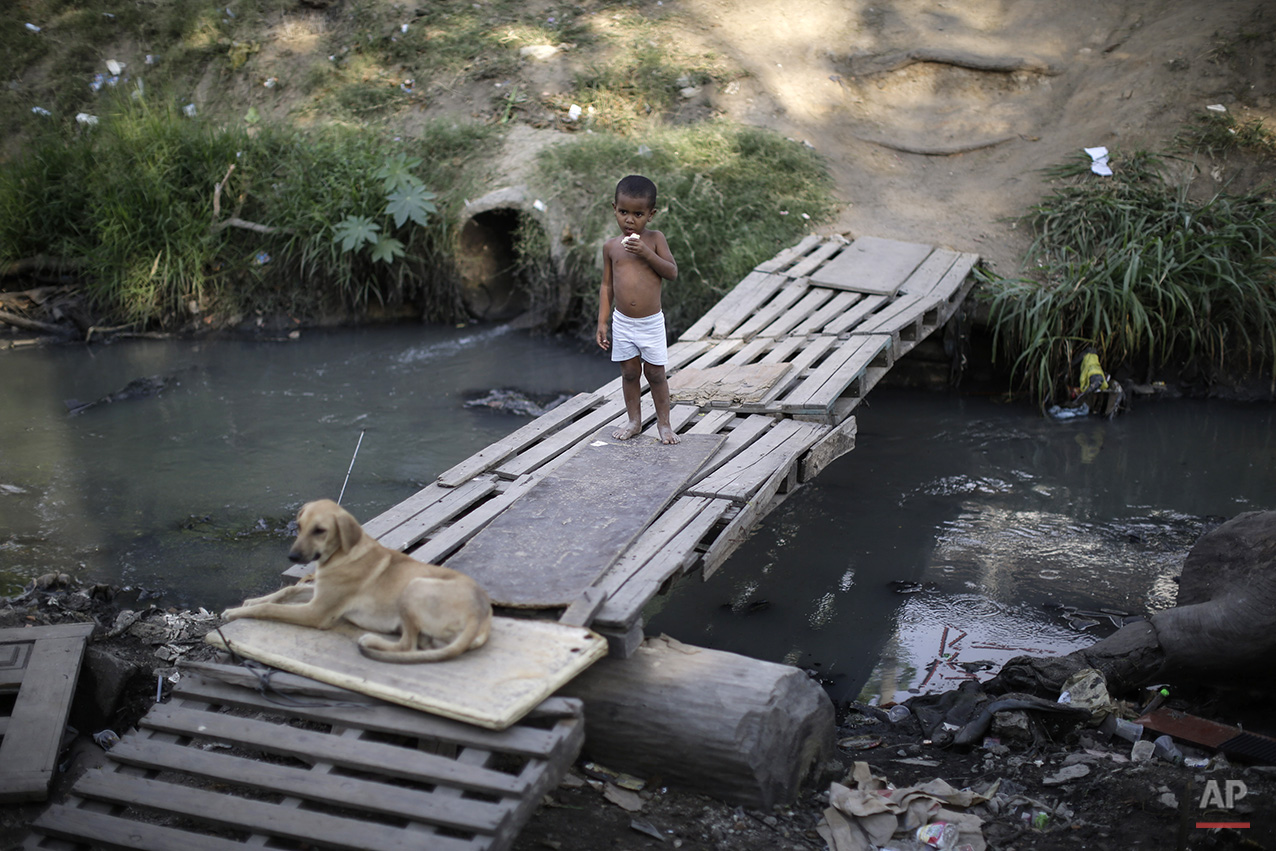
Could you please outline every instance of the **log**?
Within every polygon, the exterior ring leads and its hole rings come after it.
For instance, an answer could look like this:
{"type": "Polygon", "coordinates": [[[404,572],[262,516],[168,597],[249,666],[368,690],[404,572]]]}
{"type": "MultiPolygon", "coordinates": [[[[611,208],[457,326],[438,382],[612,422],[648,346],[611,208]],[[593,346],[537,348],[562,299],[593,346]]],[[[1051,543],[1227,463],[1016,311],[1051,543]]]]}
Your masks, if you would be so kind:
{"type": "Polygon", "coordinates": [[[688,645],[665,636],[647,639],[629,659],[604,658],[558,692],[585,702],[586,736],[584,752],[590,759],[611,768],[748,806],[767,808],[796,798],[804,782],[818,771],[833,752],[834,712],[831,700],[818,684],[797,668],[688,645]]]}

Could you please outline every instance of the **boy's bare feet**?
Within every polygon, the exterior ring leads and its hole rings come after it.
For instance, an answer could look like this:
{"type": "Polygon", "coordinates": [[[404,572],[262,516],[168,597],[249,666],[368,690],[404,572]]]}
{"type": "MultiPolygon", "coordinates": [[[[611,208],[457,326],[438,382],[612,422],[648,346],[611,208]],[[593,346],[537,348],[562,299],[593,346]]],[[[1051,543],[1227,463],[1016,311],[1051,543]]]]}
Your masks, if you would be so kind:
{"type": "Polygon", "coordinates": [[[630,420],[625,426],[617,428],[613,433],[613,438],[619,440],[625,440],[629,439],[641,431],[641,424],[630,420]]]}
{"type": "Polygon", "coordinates": [[[666,444],[670,445],[680,443],[680,438],[672,429],[668,424],[658,424],[658,432],[660,436],[662,444],[666,444]]]}

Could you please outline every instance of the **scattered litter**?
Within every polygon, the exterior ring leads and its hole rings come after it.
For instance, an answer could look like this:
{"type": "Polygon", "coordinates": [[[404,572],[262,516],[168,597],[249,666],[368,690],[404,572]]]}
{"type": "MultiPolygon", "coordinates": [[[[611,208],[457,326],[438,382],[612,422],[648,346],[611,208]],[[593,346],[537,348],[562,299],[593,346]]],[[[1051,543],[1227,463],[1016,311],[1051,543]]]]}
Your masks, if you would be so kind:
{"type": "Polygon", "coordinates": [[[106,60],[106,65],[111,75],[118,77],[123,71],[126,66],[126,64],[113,59],[106,60]]]}
{"type": "Polygon", "coordinates": [[[414,79],[409,78],[404,80],[400,85],[400,90],[407,94],[413,94],[415,82],[414,79]]]}
{"type": "Polygon", "coordinates": [[[1089,415],[1089,406],[1084,403],[1075,407],[1062,407],[1058,405],[1053,405],[1047,410],[1047,414],[1052,418],[1058,420],[1067,420],[1085,417],[1089,415]]]}
{"type": "Polygon", "coordinates": [[[647,158],[651,157],[653,152],[647,145],[641,144],[637,150],[637,154],[642,157],[647,158]]]}
{"type": "Polygon", "coordinates": [[[37,33],[41,31],[40,27],[31,23],[26,23],[25,26],[26,29],[32,32],[37,33]]]}
{"type": "Polygon", "coordinates": [[[1109,153],[1107,147],[1101,147],[1086,148],[1083,150],[1092,158],[1091,171],[1094,173],[1103,176],[1111,176],[1113,173],[1108,163],[1108,159],[1109,153]]]}
{"type": "Polygon", "coordinates": [[[866,750],[880,746],[882,742],[880,738],[872,735],[860,735],[843,738],[838,741],[838,746],[847,750],[866,750]]]}
{"type": "Polygon", "coordinates": [[[1137,763],[1145,762],[1150,760],[1154,754],[1155,750],[1155,746],[1153,742],[1145,739],[1140,739],[1134,743],[1131,749],[1130,758],[1132,762],[1137,763]]]}
{"type": "Polygon", "coordinates": [[[619,788],[629,791],[637,792],[642,790],[646,784],[642,779],[629,774],[613,770],[593,762],[584,763],[582,768],[586,775],[595,779],[605,781],[619,788]]]}
{"type": "Polygon", "coordinates": [[[257,265],[264,265],[270,262],[272,258],[268,253],[263,251],[256,254],[254,260],[257,265]]]}
{"type": "Polygon", "coordinates": [[[197,112],[196,106],[192,103],[189,103],[182,108],[183,113],[188,117],[192,118],[196,116],[197,112]]]}
{"type": "Polygon", "coordinates": [[[49,117],[52,113],[48,110],[42,107],[37,106],[32,108],[32,112],[37,115],[49,117]]]}
{"type": "Polygon", "coordinates": [[[145,64],[149,65],[153,65],[157,63],[159,59],[159,55],[150,54],[146,54],[145,59],[145,64]]]}
{"type": "Polygon", "coordinates": [[[533,203],[533,207],[538,211],[543,213],[547,211],[547,206],[541,199],[536,199],[533,203]]]}
{"type": "Polygon", "coordinates": [[[971,846],[972,851],[984,851],[986,844],[982,834],[982,818],[947,807],[964,809],[988,801],[993,791],[986,793],[956,789],[942,779],[896,789],[883,777],[873,775],[867,762],[855,762],[847,781],[855,787],[833,782],[829,790],[829,806],[816,830],[832,851],[848,851],[865,848],[865,838],[874,847],[888,847],[895,835],[927,841],[918,832],[919,828],[928,827],[926,833],[945,835],[944,823],[953,828],[947,831],[947,847],[971,846]],[[927,826],[941,823],[938,828],[927,826]]]}
{"type": "Polygon", "coordinates": [[[643,807],[643,802],[640,796],[635,792],[621,788],[611,783],[607,783],[604,788],[603,794],[606,799],[629,812],[640,812],[643,807]]]}
{"type": "Polygon", "coordinates": [[[263,83],[263,87],[270,89],[274,88],[278,83],[278,79],[272,76],[266,79],[263,83]]]}
{"type": "Polygon", "coordinates": [[[633,819],[630,823],[631,829],[655,838],[662,842],[665,842],[665,836],[655,827],[649,822],[639,819],[633,819]]]}
{"type": "Polygon", "coordinates": [[[568,120],[573,122],[578,120],[582,113],[582,108],[576,104],[572,104],[569,108],[567,116],[568,120]]]}
{"type": "Polygon", "coordinates": [[[81,112],[76,115],[76,121],[81,124],[88,126],[94,126],[98,124],[98,117],[90,114],[81,112]]]}
{"type": "Polygon", "coordinates": [[[1222,104],[1212,104],[1205,106],[1207,110],[1215,112],[1223,113],[1227,112],[1227,108],[1222,104]]]}
{"type": "Polygon", "coordinates": [[[113,730],[106,729],[91,735],[94,742],[105,750],[110,750],[114,745],[119,743],[120,738],[113,730]]]}
{"type": "Polygon", "coordinates": [[[400,31],[405,34],[409,31],[409,24],[405,23],[400,26],[400,31]]]}

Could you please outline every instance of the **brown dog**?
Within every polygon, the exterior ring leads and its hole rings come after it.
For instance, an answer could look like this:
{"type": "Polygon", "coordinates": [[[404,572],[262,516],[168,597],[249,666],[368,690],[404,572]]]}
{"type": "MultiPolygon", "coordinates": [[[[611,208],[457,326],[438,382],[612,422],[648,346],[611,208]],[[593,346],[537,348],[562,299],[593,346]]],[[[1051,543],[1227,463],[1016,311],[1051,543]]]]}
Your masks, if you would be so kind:
{"type": "Polygon", "coordinates": [[[342,619],[373,632],[359,637],[359,649],[372,659],[389,662],[429,662],[450,659],[483,645],[489,637],[492,615],[489,596],[472,578],[450,568],[424,563],[386,547],[365,533],[354,517],[330,499],[304,504],[298,515],[298,535],[288,557],[298,564],[318,560],[313,583],[304,581],[263,597],[245,600],[243,605],[224,612],[227,620],[245,617],[274,620],[321,629],[334,628],[342,619]],[[372,633],[400,633],[397,643],[372,633]]]}

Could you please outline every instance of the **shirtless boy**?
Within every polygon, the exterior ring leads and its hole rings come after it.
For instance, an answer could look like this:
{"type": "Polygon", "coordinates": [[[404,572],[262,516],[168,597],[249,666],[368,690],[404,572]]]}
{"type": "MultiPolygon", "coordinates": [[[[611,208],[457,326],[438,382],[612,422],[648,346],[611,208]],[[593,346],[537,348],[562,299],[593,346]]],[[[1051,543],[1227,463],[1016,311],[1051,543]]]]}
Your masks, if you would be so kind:
{"type": "Polygon", "coordinates": [[[638,175],[630,175],[617,184],[613,208],[622,234],[607,241],[604,246],[603,275],[600,291],[597,342],[604,350],[610,349],[612,361],[621,364],[623,394],[629,421],[614,431],[613,438],[627,440],[641,431],[640,378],[646,375],[657,416],[657,428],[662,444],[680,443],[670,424],[670,395],[666,375],[667,351],[665,326],[661,303],[662,280],[676,280],[678,271],[664,235],[648,227],[655,213],[657,190],[653,181],[638,175]]]}

